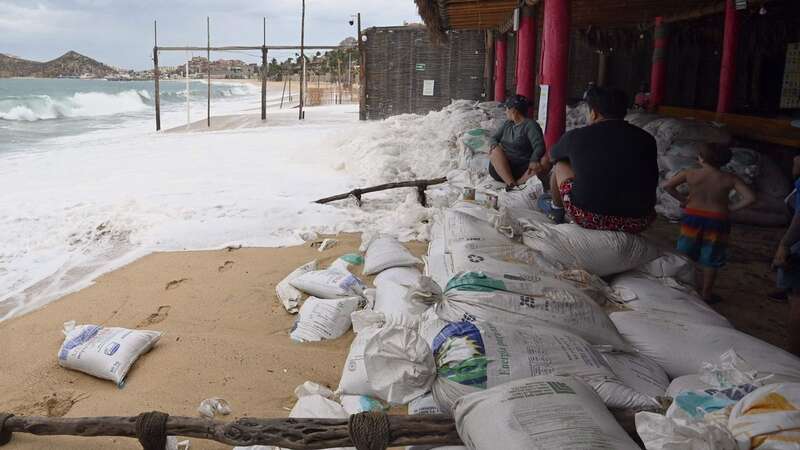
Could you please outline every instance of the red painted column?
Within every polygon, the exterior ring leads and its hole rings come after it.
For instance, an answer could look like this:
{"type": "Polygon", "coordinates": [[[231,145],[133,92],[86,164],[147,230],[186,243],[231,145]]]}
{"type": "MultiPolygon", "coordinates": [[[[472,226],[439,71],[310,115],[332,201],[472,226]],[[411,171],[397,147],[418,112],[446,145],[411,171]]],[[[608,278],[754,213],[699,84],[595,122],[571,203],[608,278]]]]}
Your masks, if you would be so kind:
{"type": "Polygon", "coordinates": [[[650,108],[654,109],[663,104],[665,95],[666,73],[666,66],[665,62],[666,52],[666,48],[668,43],[666,26],[664,25],[662,17],[656,17],[655,21],[654,38],[654,50],[651,68],[650,95],[650,108]]]}
{"type": "Polygon", "coordinates": [[[536,28],[535,27],[534,12],[533,8],[527,7],[523,7],[520,16],[520,24],[517,36],[518,59],[517,60],[517,78],[516,93],[525,96],[531,101],[534,95],[535,67],[536,28]]]}
{"type": "Polygon", "coordinates": [[[736,51],[739,27],[739,18],[736,9],[735,0],[726,0],[725,19],[722,61],[720,73],[720,79],[717,112],[722,113],[730,112],[733,102],[733,97],[736,69],[736,51]]]}
{"type": "Polygon", "coordinates": [[[506,83],[507,46],[506,34],[499,34],[495,40],[495,75],[494,96],[494,100],[500,102],[505,101],[506,83]]]}
{"type": "Polygon", "coordinates": [[[570,13],[569,8],[570,0],[544,0],[544,25],[543,52],[542,83],[549,86],[549,90],[545,136],[545,144],[549,151],[564,133],[566,125],[566,109],[568,90],[568,72],[570,13]]]}

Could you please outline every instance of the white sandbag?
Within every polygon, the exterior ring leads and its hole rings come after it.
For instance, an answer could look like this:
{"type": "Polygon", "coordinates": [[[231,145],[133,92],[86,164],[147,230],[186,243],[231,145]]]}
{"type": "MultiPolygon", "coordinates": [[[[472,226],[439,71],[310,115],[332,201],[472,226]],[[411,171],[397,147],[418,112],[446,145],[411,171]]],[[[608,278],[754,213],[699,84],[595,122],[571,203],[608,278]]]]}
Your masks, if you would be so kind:
{"type": "Polygon", "coordinates": [[[694,265],[690,259],[683,255],[673,252],[664,252],[658,257],[649,262],[638,267],[634,270],[649,275],[656,278],[671,278],[691,286],[695,280],[695,272],[694,265]]]}
{"type": "Polygon", "coordinates": [[[481,241],[507,243],[511,240],[497,231],[490,221],[492,216],[490,216],[487,209],[476,205],[463,202],[459,202],[451,208],[445,211],[442,215],[443,236],[445,240],[446,245],[461,241],[481,241]]]}
{"type": "Polygon", "coordinates": [[[754,337],[731,328],[698,323],[668,320],[657,315],[633,311],[611,313],[610,317],[623,337],[641,353],[658,363],[672,378],[698,373],[702,370],[704,361],[717,361],[719,356],[732,348],[763,375],[773,374],[800,381],[800,358],[754,337]]]}
{"type": "Polygon", "coordinates": [[[110,380],[118,385],[122,384],[130,368],[140,356],[147,353],[158,341],[163,333],[157,331],[141,330],[133,330],[115,327],[105,327],[87,324],[76,326],[75,321],[64,322],[63,330],[65,337],[64,341],[58,353],[58,362],[60,366],[85,373],[100,378],[110,380]]]}
{"type": "Polygon", "coordinates": [[[449,322],[471,321],[503,325],[530,326],[534,325],[555,327],[572,332],[595,345],[608,345],[620,351],[627,351],[632,349],[622,338],[602,308],[588,295],[568,282],[543,275],[526,280],[498,279],[491,274],[470,272],[457,275],[449,283],[444,294],[440,294],[439,287],[423,276],[417,286],[412,287],[410,295],[417,301],[435,306],[436,315],[449,322]]]}
{"type": "MultiPolygon", "coordinates": [[[[341,405],[335,401],[320,394],[307,394],[299,397],[289,414],[289,418],[316,418],[339,419],[345,419],[350,416],[341,405]]],[[[331,450],[354,450],[353,446],[345,448],[336,448],[331,450]]]]}
{"type": "Polygon", "coordinates": [[[301,275],[312,271],[317,270],[317,261],[315,260],[298,267],[276,285],[276,295],[286,310],[291,314],[297,314],[299,302],[302,298],[302,292],[290,284],[290,281],[296,279],[301,275]]]}
{"type": "Polygon", "coordinates": [[[498,196],[498,206],[511,209],[534,210],[538,210],[537,200],[544,192],[544,188],[541,182],[537,177],[533,177],[526,182],[521,188],[510,191],[501,191],[498,196]]]}
{"type": "Polygon", "coordinates": [[[360,254],[356,253],[350,253],[341,256],[334,261],[329,267],[331,269],[337,270],[341,272],[349,272],[351,266],[359,266],[364,264],[364,258],[360,254]]]}
{"type": "Polygon", "coordinates": [[[700,298],[692,288],[681,284],[671,278],[656,279],[637,272],[629,272],[617,276],[612,280],[611,286],[617,294],[617,298],[628,308],[637,311],[649,313],[656,316],[675,321],[681,321],[725,327],[732,327],[729,321],[710,307],[700,298]]]}
{"type": "Polygon", "coordinates": [[[468,448],[478,450],[521,450],[594,449],[639,450],[638,446],[629,437],[593,390],[582,381],[568,377],[540,376],[516,381],[464,397],[456,403],[454,415],[458,432],[468,448]]]}
{"type": "Polygon", "coordinates": [[[289,281],[292,286],[314,297],[329,299],[361,295],[365,286],[359,279],[349,272],[333,269],[317,270],[304,273],[289,281]]]}
{"type": "Polygon", "coordinates": [[[372,275],[393,267],[407,267],[422,263],[419,259],[412,255],[396,238],[383,236],[371,240],[366,251],[363,274],[368,275],[372,275]]]}
{"type": "Polygon", "coordinates": [[[434,398],[432,393],[429,392],[411,401],[408,406],[408,415],[436,415],[443,414],[443,412],[439,407],[434,398]]]}
{"type": "Polygon", "coordinates": [[[374,279],[373,284],[377,287],[385,281],[390,281],[403,286],[409,286],[415,283],[416,281],[423,274],[415,267],[396,267],[387,269],[379,273],[374,279]]]}
{"type": "Polygon", "coordinates": [[[337,392],[342,394],[365,395],[380,399],[392,405],[405,404],[428,391],[435,373],[435,366],[429,346],[419,335],[416,330],[406,325],[387,323],[382,326],[378,325],[361,330],[352,342],[337,392]]]}
{"type": "Polygon", "coordinates": [[[611,353],[602,353],[602,355],[614,374],[621,380],[622,384],[645,396],[655,399],[658,397],[665,397],[667,388],[670,384],[669,378],[665,371],[654,361],[644,356],[633,353],[626,353],[615,352],[611,353]]]}
{"type": "Polygon", "coordinates": [[[349,416],[350,415],[365,412],[383,412],[389,409],[388,405],[387,405],[378,399],[362,395],[342,395],[339,400],[342,406],[349,416]]]}
{"type": "Polygon", "coordinates": [[[545,258],[554,260],[569,268],[582,269],[599,276],[605,276],[627,271],[651,261],[661,255],[661,250],[641,236],[620,232],[589,230],[574,224],[553,225],[545,223],[538,223],[524,234],[523,241],[526,245],[541,252],[545,258]]]}
{"type": "Polygon", "coordinates": [[[423,312],[428,309],[428,305],[418,302],[412,301],[407,295],[409,291],[408,287],[386,280],[377,287],[376,292],[376,297],[373,311],[383,314],[384,321],[389,320],[401,321],[408,324],[416,324],[419,320],[423,312]]]}
{"type": "Polygon", "coordinates": [[[538,326],[533,328],[499,327],[489,323],[475,324],[463,322],[449,324],[440,331],[433,343],[433,350],[436,360],[438,376],[431,390],[441,410],[447,411],[458,398],[480,389],[490,388],[511,381],[537,375],[570,375],[580,378],[594,388],[610,408],[654,409],[659,405],[655,398],[637,393],[622,383],[611,370],[601,355],[589,343],[572,333],[558,329],[538,326]]]}
{"type": "Polygon", "coordinates": [[[625,120],[633,125],[642,128],[649,123],[661,117],[657,114],[643,111],[635,111],[626,115],[625,120]]]}
{"type": "Polygon", "coordinates": [[[335,299],[322,299],[314,297],[310,297],[303,303],[289,336],[294,340],[301,342],[308,342],[335,339],[346,333],[351,325],[350,314],[357,310],[363,301],[363,297],[351,297],[335,299]]]}
{"type": "Polygon", "coordinates": [[[731,411],[728,426],[738,445],[739,450],[753,449],[760,450],[793,450],[800,449],[800,383],[783,383],[764,386],[750,393],[736,404],[731,411]]]}
{"type": "Polygon", "coordinates": [[[698,420],[690,420],[669,418],[663,415],[649,412],[638,412],[635,417],[637,433],[644,443],[647,450],[738,450],[732,435],[725,425],[717,423],[698,420]]]}

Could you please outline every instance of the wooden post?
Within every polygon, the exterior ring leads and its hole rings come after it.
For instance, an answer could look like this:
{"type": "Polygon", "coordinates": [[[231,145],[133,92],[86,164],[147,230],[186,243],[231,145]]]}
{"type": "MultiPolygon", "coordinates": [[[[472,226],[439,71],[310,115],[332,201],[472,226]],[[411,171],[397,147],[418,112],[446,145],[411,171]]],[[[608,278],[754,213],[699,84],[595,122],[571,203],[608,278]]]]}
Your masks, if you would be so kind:
{"type": "Polygon", "coordinates": [[[733,103],[733,99],[736,70],[736,55],[739,27],[739,19],[735,4],[735,0],[725,0],[725,18],[722,61],[721,63],[718,102],[717,109],[717,113],[727,113],[731,111],[733,103]]]}
{"type": "Polygon", "coordinates": [[[494,66],[494,30],[486,30],[485,37],[485,49],[484,72],[484,79],[483,98],[486,102],[492,100],[494,96],[493,88],[494,66]]]}
{"type": "Polygon", "coordinates": [[[609,54],[606,50],[602,50],[598,52],[598,64],[597,85],[602,87],[607,85],[608,65],[609,54]]]}
{"type": "Polygon", "coordinates": [[[363,41],[361,26],[361,17],[360,12],[357,15],[358,50],[360,59],[359,82],[359,120],[367,120],[366,101],[367,92],[366,87],[367,82],[366,73],[366,53],[363,41]]]}
{"type": "Polygon", "coordinates": [[[207,125],[210,129],[211,125],[211,91],[212,93],[211,84],[211,70],[210,47],[210,17],[207,16],[207,85],[207,125]]]}
{"type": "Polygon", "coordinates": [[[262,58],[262,67],[261,76],[262,80],[261,93],[261,117],[262,121],[266,120],[266,94],[268,70],[268,53],[266,45],[266,17],[263,17],[263,35],[262,58]]]}
{"type": "Polygon", "coordinates": [[[666,75],[666,67],[665,62],[667,42],[666,27],[664,23],[663,18],[659,16],[655,18],[654,39],[654,50],[651,69],[650,94],[649,108],[654,109],[663,104],[665,95],[666,75]]]}
{"type": "MultiPolygon", "coordinates": [[[[535,74],[534,76],[536,38],[536,31],[534,13],[533,7],[524,6],[521,11],[519,32],[517,38],[518,51],[517,70],[518,76],[516,90],[517,94],[525,96],[529,101],[533,101],[535,74]]],[[[528,114],[532,114],[532,107],[528,114]]]]}
{"type": "Polygon", "coordinates": [[[564,133],[566,124],[566,104],[568,92],[568,73],[570,16],[569,14],[570,0],[545,0],[544,5],[544,36],[542,78],[544,84],[549,86],[549,90],[545,136],[545,143],[548,150],[552,148],[564,133]]]}
{"type": "Polygon", "coordinates": [[[494,100],[500,102],[504,102],[506,98],[506,75],[507,53],[507,35],[504,33],[497,36],[495,42],[495,63],[494,96],[494,100]]]}
{"type": "Polygon", "coordinates": [[[159,82],[160,76],[158,58],[157,29],[157,21],[154,21],[154,42],[153,53],[154,69],[153,73],[154,79],[155,111],[156,117],[156,130],[160,131],[161,127],[160,110],[160,91],[159,82]]]}
{"type": "Polygon", "coordinates": [[[303,108],[304,99],[305,83],[305,67],[304,44],[304,29],[305,7],[305,0],[302,0],[301,25],[301,43],[300,52],[301,62],[300,87],[299,102],[300,100],[299,111],[299,120],[304,119],[303,108]]]}

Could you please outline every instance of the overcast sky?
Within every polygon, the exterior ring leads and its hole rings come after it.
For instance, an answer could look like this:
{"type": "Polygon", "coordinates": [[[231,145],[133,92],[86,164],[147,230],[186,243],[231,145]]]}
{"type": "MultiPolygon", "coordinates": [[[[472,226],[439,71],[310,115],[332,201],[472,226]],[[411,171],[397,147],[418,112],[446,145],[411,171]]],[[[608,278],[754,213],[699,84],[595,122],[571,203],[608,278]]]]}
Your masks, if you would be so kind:
{"type": "MultiPolygon", "coordinates": [[[[299,44],[300,30],[301,0],[0,0],[0,52],[38,61],[51,60],[71,49],[108,64],[125,68],[145,69],[150,67],[153,42],[153,19],[158,20],[159,45],[206,45],[206,15],[211,17],[211,46],[234,45],[262,45],[262,17],[267,16],[267,44],[299,44]]],[[[306,0],[306,44],[337,45],[343,38],[356,35],[355,26],[348,25],[349,15],[361,11],[363,28],[374,26],[401,25],[404,21],[420,22],[413,0],[306,0]]],[[[254,62],[260,59],[259,52],[212,54],[212,58],[241,59],[254,62]]],[[[174,65],[184,61],[187,55],[169,52],[160,54],[161,65],[174,65]]],[[[282,59],[291,55],[287,52],[269,54],[282,59]]]]}

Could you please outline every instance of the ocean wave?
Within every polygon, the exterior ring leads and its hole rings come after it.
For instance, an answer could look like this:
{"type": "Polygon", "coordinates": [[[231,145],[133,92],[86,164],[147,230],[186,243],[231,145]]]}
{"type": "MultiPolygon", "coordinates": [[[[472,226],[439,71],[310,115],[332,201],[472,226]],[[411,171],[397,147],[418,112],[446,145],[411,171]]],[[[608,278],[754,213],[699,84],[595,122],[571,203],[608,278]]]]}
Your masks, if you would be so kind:
{"type": "Polygon", "coordinates": [[[90,92],[78,92],[68,97],[60,98],[53,98],[47,95],[38,95],[22,97],[12,97],[0,99],[0,119],[12,121],[32,121],[76,117],[94,117],[129,113],[141,111],[150,107],[151,96],[147,90],[127,90],[116,93],[90,92]]]}

